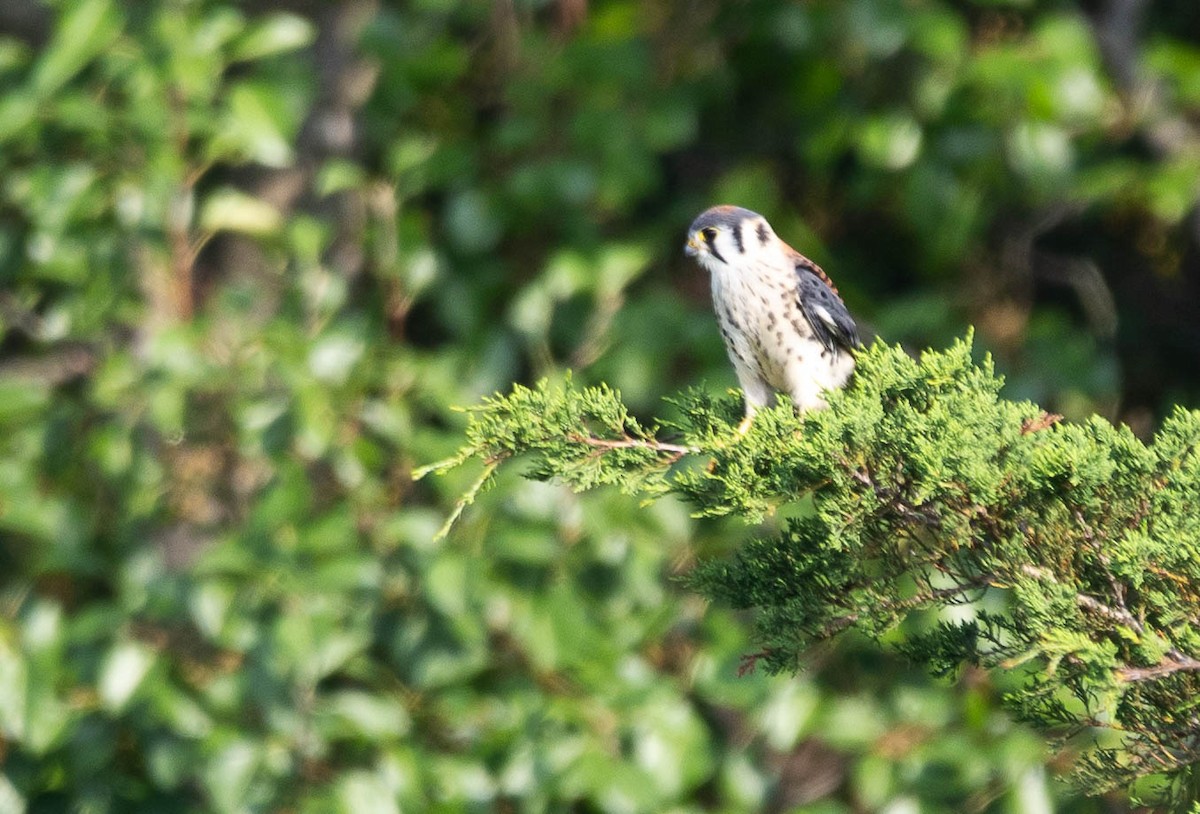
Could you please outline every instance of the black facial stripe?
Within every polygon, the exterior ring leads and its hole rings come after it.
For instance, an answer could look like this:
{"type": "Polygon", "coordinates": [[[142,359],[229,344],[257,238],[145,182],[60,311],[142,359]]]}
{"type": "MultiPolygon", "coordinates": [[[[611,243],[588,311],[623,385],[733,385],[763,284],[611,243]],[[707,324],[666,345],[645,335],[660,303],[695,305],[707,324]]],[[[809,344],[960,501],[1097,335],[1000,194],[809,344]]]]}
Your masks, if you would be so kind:
{"type": "Polygon", "coordinates": [[[708,248],[709,252],[717,259],[722,262],[726,262],[722,256],[716,248],[715,243],[709,243],[708,248]]]}
{"type": "Polygon", "coordinates": [[[740,222],[733,228],[733,234],[737,250],[739,254],[745,254],[745,249],[742,232],[742,228],[743,224],[740,222]]]}
{"type": "Polygon", "coordinates": [[[757,227],[756,232],[761,245],[765,246],[768,241],[769,234],[765,222],[760,221],[757,227]]]}

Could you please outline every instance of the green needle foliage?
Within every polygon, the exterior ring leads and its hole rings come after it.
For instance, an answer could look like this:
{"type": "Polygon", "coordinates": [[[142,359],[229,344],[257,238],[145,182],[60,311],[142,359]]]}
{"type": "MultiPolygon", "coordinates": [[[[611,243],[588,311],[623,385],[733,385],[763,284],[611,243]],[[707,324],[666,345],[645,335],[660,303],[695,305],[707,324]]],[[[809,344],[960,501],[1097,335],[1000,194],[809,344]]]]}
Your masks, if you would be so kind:
{"type": "Polygon", "coordinates": [[[580,490],[609,485],[650,497],[680,494],[702,515],[738,515],[753,523],[777,512],[789,518],[726,561],[704,562],[689,578],[694,589],[738,608],[754,608],[761,651],[746,658],[773,671],[797,670],[811,647],[851,628],[898,649],[939,676],[972,664],[996,670],[1014,714],[1048,732],[1057,746],[1078,753],[1076,776],[1085,789],[1096,792],[1135,782],[1137,792],[1186,798],[1189,767],[1200,759],[1200,511],[1200,412],[1175,411],[1149,446],[1099,417],[1077,424],[1061,422],[1032,403],[1005,400],[989,358],[975,364],[969,337],[943,352],[927,352],[916,361],[898,347],[878,343],[861,353],[853,386],[830,397],[830,409],[797,419],[788,404],[760,413],[745,436],[735,434],[741,400],[734,394],[716,399],[694,391],[677,400],[678,417],[649,427],[635,419],[609,387],[541,386],[494,397],[472,410],[467,443],[459,456],[430,468],[449,468],[474,457],[486,462],[488,476],[500,462],[519,456],[530,461],[532,478],[561,480],[580,490]]]}

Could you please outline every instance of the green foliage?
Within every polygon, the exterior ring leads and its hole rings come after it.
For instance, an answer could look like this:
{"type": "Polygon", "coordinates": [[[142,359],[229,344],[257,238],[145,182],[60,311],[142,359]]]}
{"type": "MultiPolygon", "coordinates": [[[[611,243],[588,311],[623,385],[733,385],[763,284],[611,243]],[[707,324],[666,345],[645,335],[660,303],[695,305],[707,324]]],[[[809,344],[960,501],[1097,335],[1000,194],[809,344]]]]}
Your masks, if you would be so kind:
{"type": "Polygon", "coordinates": [[[694,395],[684,402],[678,429],[684,445],[663,443],[629,424],[617,398],[607,388],[517,390],[472,412],[467,452],[494,461],[522,452],[531,458],[531,477],[558,477],[579,490],[611,482],[656,496],[666,488],[686,498],[699,514],[735,514],[754,521],[796,503],[799,511],[779,534],[758,537],[728,559],[703,562],[687,579],[692,587],[735,608],[753,608],[762,661],[775,671],[797,670],[812,647],[850,628],[891,644],[943,677],[965,664],[1020,672],[1019,684],[1005,698],[1014,713],[1072,744],[1098,737],[1095,730],[1113,730],[1079,761],[1078,776],[1091,790],[1104,790],[1153,773],[1177,780],[1199,759],[1193,738],[1199,659],[1200,573],[1195,508],[1200,490],[1200,412],[1176,411],[1149,446],[1100,418],[1063,425],[1031,403],[1002,400],[990,360],[974,365],[969,340],[914,360],[898,348],[878,342],[860,355],[853,386],[831,396],[829,409],[797,418],[787,403],[760,414],[743,438],[736,435],[728,412],[694,395]],[[894,632],[915,613],[932,613],[938,624],[894,639],[894,632]],[[712,458],[706,468],[677,463],[684,451],[712,458]]]}
{"type": "MultiPolygon", "coordinates": [[[[798,676],[739,675],[755,658],[743,615],[703,603],[681,584],[738,551],[762,551],[785,582],[799,564],[774,538],[827,540],[837,505],[786,495],[803,465],[812,483],[833,459],[797,441],[787,412],[766,414],[745,443],[730,437],[739,399],[714,395],[733,382],[700,279],[679,254],[679,228],[718,199],[755,207],[835,275],[856,315],[893,341],[941,346],[973,319],[1014,392],[1076,418],[1130,403],[1148,417],[1196,392],[1190,371],[1158,346],[1189,336],[1194,296],[1153,295],[1164,281],[1186,281],[1188,208],[1195,195],[1196,48],[1191,0],[1155,2],[1129,49],[1150,92],[1118,85],[1083,4],[864,0],[685,2],[518,0],[236,3],[231,0],[6,0],[0,4],[0,812],[125,811],[925,811],[1106,811],[1057,782],[1040,740],[999,710],[998,695],[1017,687],[974,670],[950,687],[857,638],[844,638],[798,676]],[[454,456],[470,426],[452,407],[541,378],[520,406],[605,440],[576,443],[529,421],[498,442],[511,401],[492,402],[464,452],[485,462],[414,482],[413,467],[454,456]],[[610,484],[649,496],[683,490],[702,519],[671,498],[642,507],[610,488],[588,495],[515,478],[502,459],[539,447],[553,472],[579,486],[610,484]],[[1147,303],[1170,301],[1183,323],[1168,331],[1147,303]],[[690,387],[659,423],[648,419],[664,395],[690,387]],[[464,493],[476,501],[444,540],[438,525],[462,511],[464,493]],[[712,474],[694,448],[723,451],[712,474]],[[748,454],[768,441],[787,458],[748,454]]],[[[1154,524],[1113,544],[1107,567],[1146,610],[1165,616],[1175,589],[1155,569],[1181,556],[1167,540],[1196,535],[1180,475],[1154,524]]],[[[909,619],[904,641],[950,671],[993,630],[989,606],[973,622],[909,619]]],[[[1038,646],[1072,670],[1078,652],[1099,672],[1115,657],[1152,662],[1187,626],[1157,619],[1163,642],[1140,633],[1094,652],[1069,636],[1038,646]]],[[[939,472],[987,475],[966,453],[909,442],[932,501],[956,494],[939,472]]],[[[871,543],[846,532],[811,579],[855,572],[848,552],[871,543]]],[[[1073,460],[1065,449],[1037,465],[1069,482],[1073,460]]]]}

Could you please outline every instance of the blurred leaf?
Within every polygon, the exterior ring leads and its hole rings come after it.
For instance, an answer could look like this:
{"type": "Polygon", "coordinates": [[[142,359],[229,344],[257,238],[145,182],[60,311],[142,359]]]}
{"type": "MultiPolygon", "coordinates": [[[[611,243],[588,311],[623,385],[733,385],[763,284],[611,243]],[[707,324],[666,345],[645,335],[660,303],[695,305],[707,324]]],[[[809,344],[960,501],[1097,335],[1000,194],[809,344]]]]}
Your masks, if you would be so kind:
{"type": "Polygon", "coordinates": [[[343,691],[331,695],[324,705],[323,714],[329,718],[329,725],[332,730],[343,737],[362,738],[370,741],[399,738],[408,733],[410,726],[409,716],[403,706],[396,701],[365,692],[353,691],[343,691]]]}
{"type": "Polygon", "coordinates": [[[243,740],[232,742],[216,751],[205,767],[205,788],[216,812],[234,812],[242,810],[246,802],[255,774],[259,771],[262,759],[261,751],[252,743],[243,740]]]}
{"type": "Polygon", "coordinates": [[[322,381],[334,383],[343,383],[352,371],[354,365],[364,352],[363,342],[354,336],[346,334],[331,334],[314,344],[309,355],[308,366],[314,377],[322,381]]]}
{"type": "Polygon", "coordinates": [[[1016,125],[1010,133],[1008,141],[1008,156],[1015,169],[1033,179],[1048,179],[1063,175],[1073,164],[1073,150],[1067,133],[1054,125],[1026,121],[1016,125]]]}
{"type": "Polygon", "coordinates": [[[255,236],[268,236],[278,232],[283,222],[279,211],[266,202],[231,188],[222,188],[208,195],[202,203],[199,219],[200,226],[207,231],[213,232],[230,231],[255,236]]]}
{"type": "MultiPolygon", "coordinates": [[[[0,563],[0,809],[286,811],[749,811],[771,806],[841,814],[856,808],[938,811],[1051,804],[1078,814],[1100,810],[1046,774],[1041,741],[997,711],[1000,688],[985,677],[943,687],[854,645],[822,654],[795,677],[737,676],[752,645],[745,616],[692,597],[675,579],[775,529],[693,518],[683,501],[643,507],[616,493],[584,498],[487,467],[413,482],[414,469],[454,454],[466,421],[454,408],[585,361],[578,380],[619,386],[638,418],[664,414],[663,396],[697,386],[736,414],[735,380],[716,330],[704,273],[679,255],[680,232],[701,208],[723,201],[761,210],[782,237],[826,264],[862,327],[911,347],[947,345],[970,317],[990,316],[988,342],[1012,389],[1081,416],[1126,405],[1152,424],[1164,381],[1176,381],[1172,401],[1192,398],[1189,323],[1158,324],[1157,302],[1186,319],[1188,298],[1122,296],[1129,281],[1154,278],[1166,291],[1192,275],[1188,214],[1195,206],[1196,41],[1189,0],[1156,3],[1139,24],[1135,63],[1156,94],[1119,91],[1095,39],[1103,12],[1070,0],[698,4],[397,2],[273,9],[224,0],[58,0],[0,37],[0,563]],[[1026,243],[1094,265],[1119,310],[1120,343],[1094,335],[1074,287],[1025,268],[1026,243]],[[835,788],[818,801],[792,805],[790,780],[812,750],[836,754],[835,788]],[[489,484],[445,541],[434,535],[480,472],[489,484]],[[900,749],[917,724],[937,731],[900,749]]],[[[1136,573],[1142,561],[1123,550],[1111,556],[1136,573]]],[[[1129,642],[1152,661],[1162,642],[1129,642]]]]}
{"type": "Polygon", "coordinates": [[[479,190],[463,191],[451,197],[447,207],[446,216],[447,227],[453,240],[466,252],[481,252],[494,247],[501,234],[501,226],[494,208],[488,197],[479,190]]]}
{"type": "Polygon", "coordinates": [[[922,133],[918,124],[909,117],[902,115],[893,115],[874,119],[865,123],[859,138],[859,149],[864,161],[869,164],[886,169],[895,170],[906,168],[916,160],[920,152],[922,141],[922,133]]]}
{"type": "Polygon", "coordinates": [[[101,669],[97,689],[103,703],[112,711],[117,711],[125,706],[141,684],[154,662],[154,656],[147,648],[135,642],[127,641],[115,644],[106,657],[101,669]]]}
{"type": "Polygon", "coordinates": [[[0,639],[0,729],[8,738],[19,739],[24,738],[26,725],[26,687],[27,677],[26,668],[21,654],[10,645],[6,639],[12,634],[5,630],[5,636],[0,639]]]}
{"type": "Polygon", "coordinates": [[[54,93],[115,39],[120,32],[122,21],[111,0],[78,0],[67,4],[58,23],[58,34],[38,59],[33,71],[32,88],[40,98],[45,99],[54,93]]]}
{"type": "Polygon", "coordinates": [[[27,809],[28,803],[5,774],[0,774],[0,814],[23,814],[27,809]]]}
{"type": "Polygon", "coordinates": [[[237,60],[253,60],[305,47],[312,43],[316,36],[316,29],[309,20],[291,13],[280,12],[270,14],[254,22],[236,40],[232,49],[232,57],[237,60]]]}
{"type": "Polygon", "coordinates": [[[38,114],[39,104],[37,97],[31,93],[16,91],[0,97],[0,144],[27,130],[38,114]]]}
{"type": "Polygon", "coordinates": [[[664,799],[672,799],[707,779],[712,766],[711,748],[703,725],[689,706],[666,696],[654,699],[642,708],[636,719],[634,739],[634,758],[664,799]]]}
{"type": "Polygon", "coordinates": [[[394,798],[391,790],[385,780],[378,775],[360,771],[345,773],[339,781],[338,790],[341,811],[348,814],[400,814],[401,810],[394,798]]]}
{"type": "Polygon", "coordinates": [[[277,90],[269,86],[242,81],[230,89],[227,99],[227,109],[220,129],[208,148],[214,158],[229,155],[266,166],[279,168],[288,166],[293,161],[293,150],[288,132],[291,124],[283,99],[279,98],[277,90]]]}

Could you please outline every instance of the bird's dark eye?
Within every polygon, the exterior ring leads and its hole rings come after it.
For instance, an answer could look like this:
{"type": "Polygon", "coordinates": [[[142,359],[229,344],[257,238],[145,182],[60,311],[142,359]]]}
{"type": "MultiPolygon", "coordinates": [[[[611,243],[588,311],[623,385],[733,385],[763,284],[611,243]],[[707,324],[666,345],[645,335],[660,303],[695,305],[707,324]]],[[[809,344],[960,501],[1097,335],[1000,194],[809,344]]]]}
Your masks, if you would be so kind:
{"type": "Polygon", "coordinates": [[[701,230],[702,237],[705,242],[711,244],[715,240],[716,234],[716,230],[710,226],[701,230]]]}

